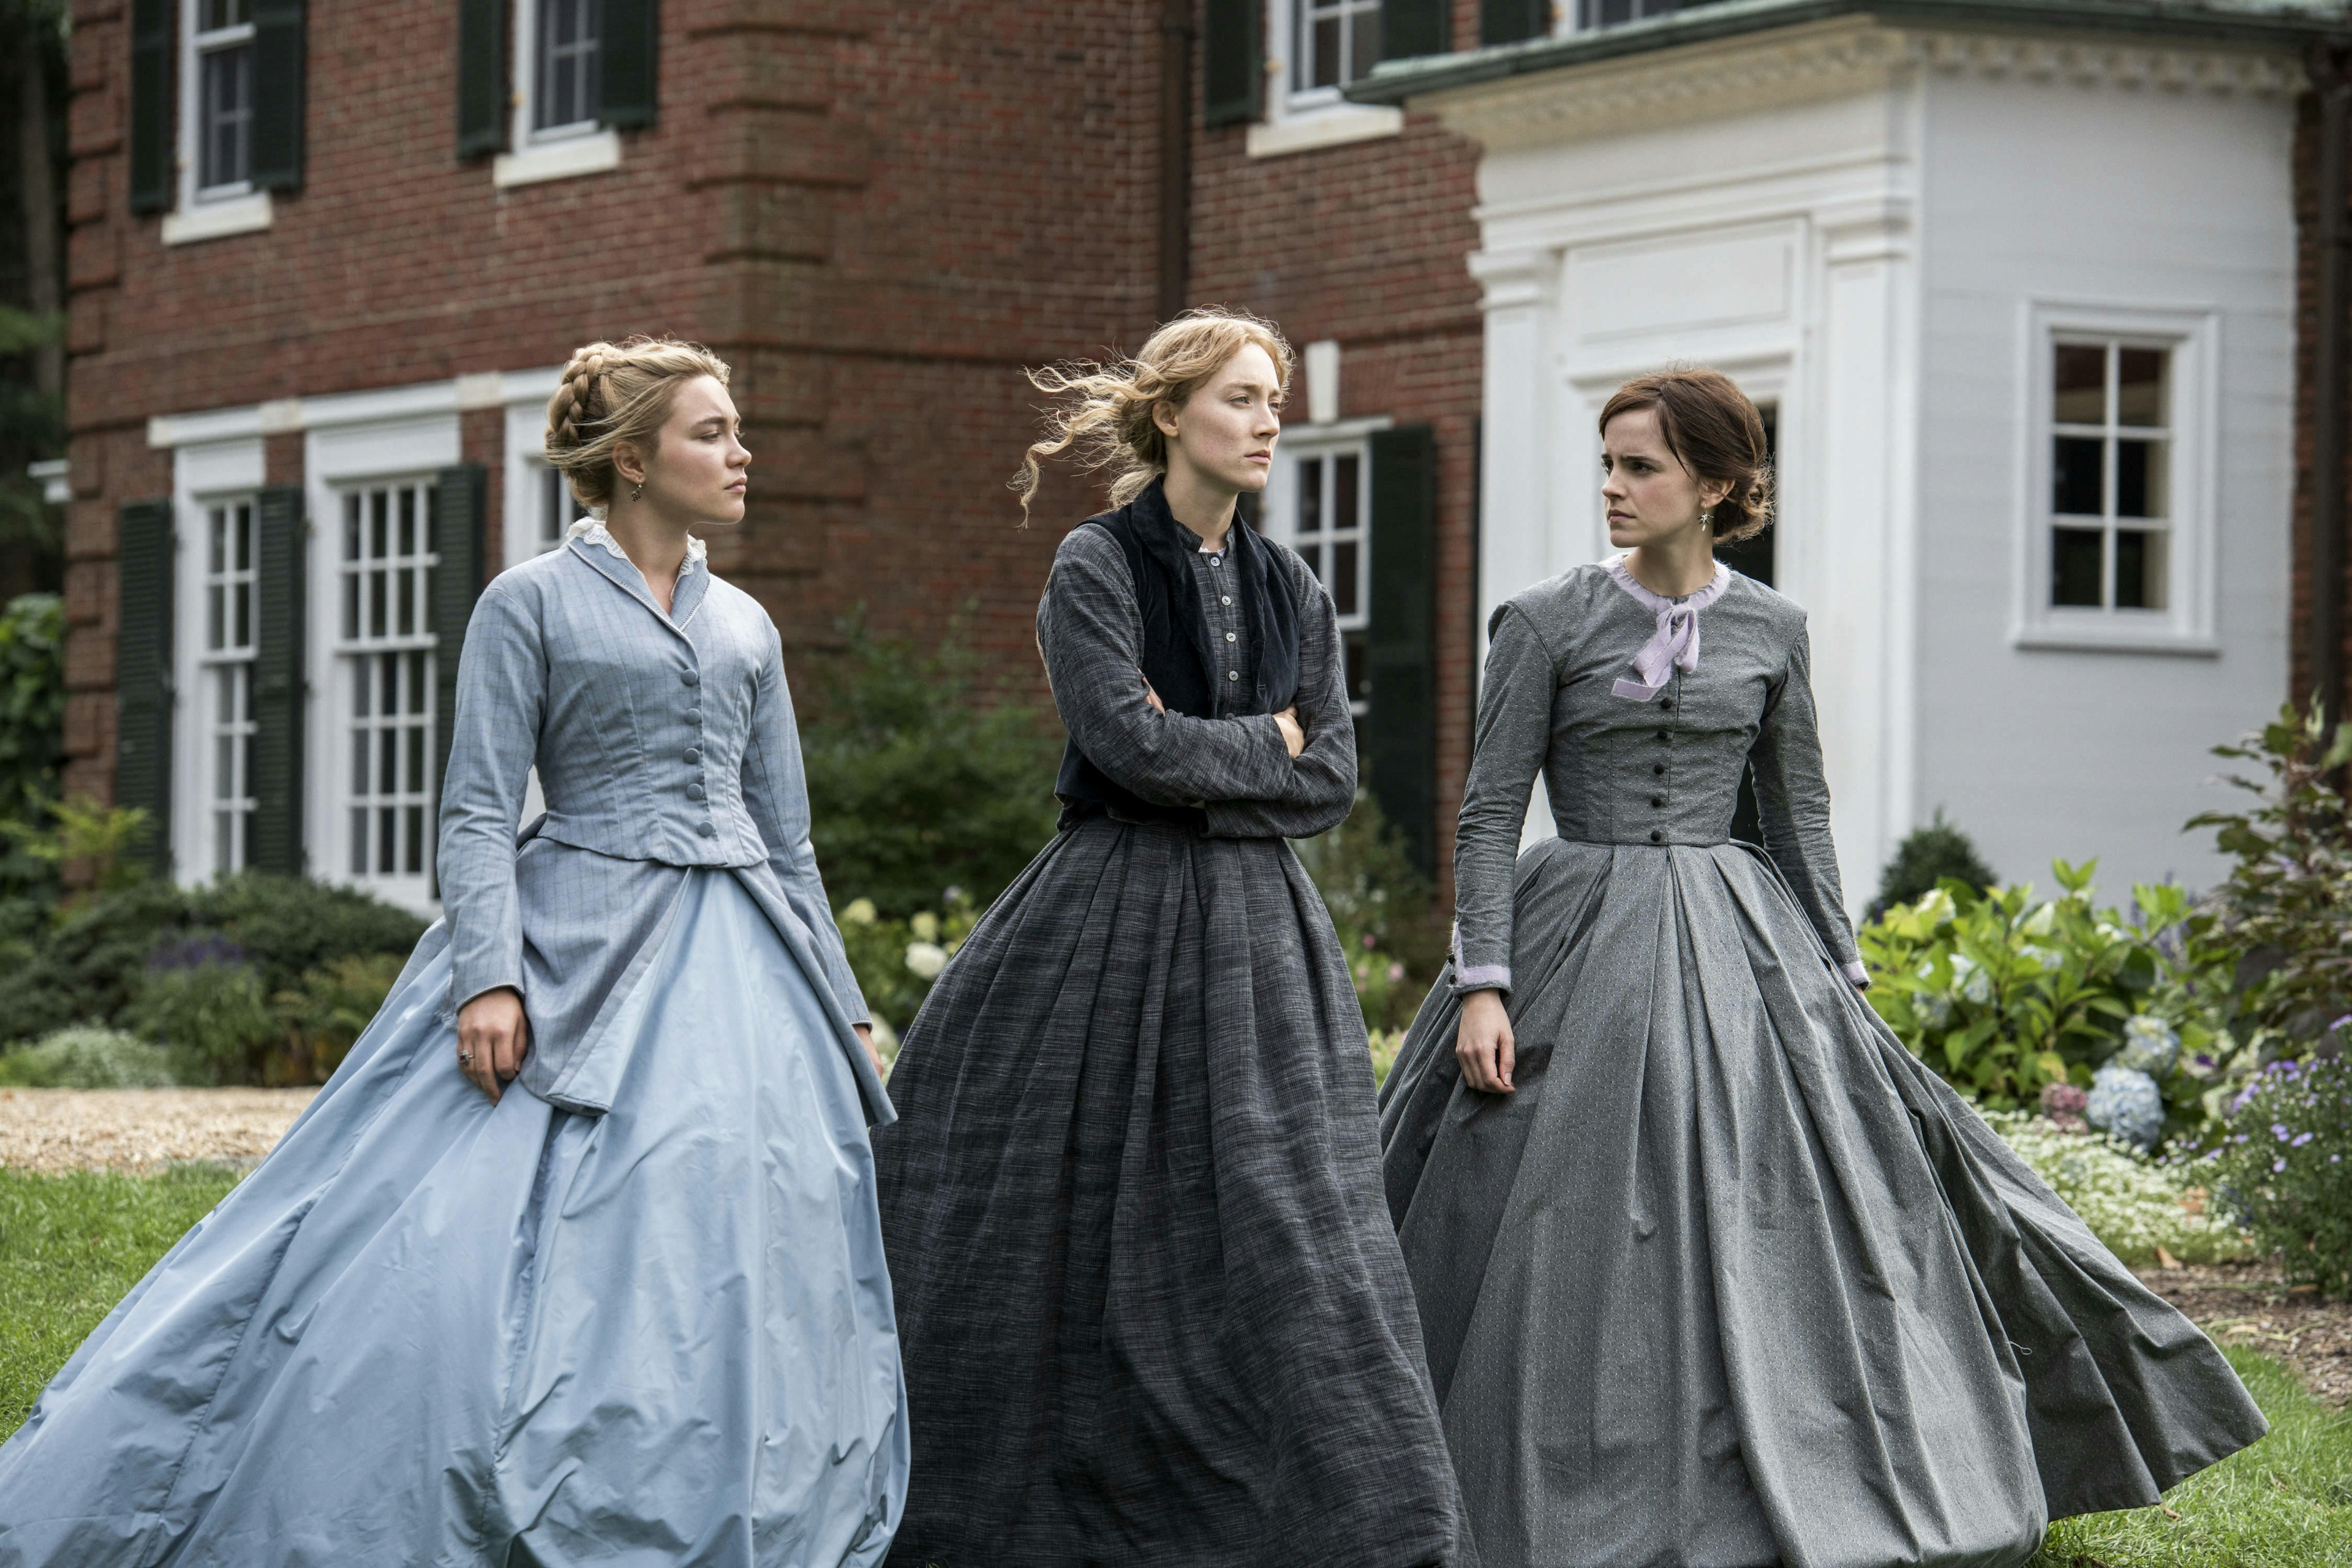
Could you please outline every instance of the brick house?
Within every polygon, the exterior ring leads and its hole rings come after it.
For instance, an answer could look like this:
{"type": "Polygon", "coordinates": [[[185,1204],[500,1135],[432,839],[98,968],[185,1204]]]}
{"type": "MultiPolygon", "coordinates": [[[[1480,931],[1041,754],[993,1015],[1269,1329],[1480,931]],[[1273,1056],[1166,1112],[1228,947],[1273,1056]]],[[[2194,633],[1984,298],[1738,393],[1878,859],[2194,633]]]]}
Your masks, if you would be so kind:
{"type": "MultiPolygon", "coordinates": [[[[1034,679],[1028,621],[1055,541],[1093,505],[1084,484],[1056,479],[1027,531],[1002,489],[1031,424],[1023,365],[1132,346],[1183,302],[1237,303],[1280,321],[1306,362],[1260,524],[1314,559],[1347,619],[1369,784],[1441,879],[1466,761],[1484,613],[1518,586],[1600,552],[1580,506],[1590,421],[1571,391],[1664,358],[1720,357],[1773,407],[1790,484],[1787,535],[1743,556],[1840,629],[1822,673],[1852,892],[1903,829],[1948,803],[2013,875],[2101,847],[2097,782],[2178,760],[2095,748],[2054,806],[1991,772],[1963,778],[1884,715],[1989,659],[2095,668],[2102,710],[2206,683],[2196,748],[2257,717],[2286,690],[2295,397],[2294,137],[2316,116],[2301,60],[2335,23],[2308,7],[1756,0],[1676,11],[1663,1],[1257,0],[953,0],[919,6],[800,0],[79,0],[75,25],[70,268],[69,785],[155,810],[182,878],[238,866],[309,869],[429,906],[432,802],[456,626],[483,577],[547,544],[564,514],[536,444],[554,368],[577,342],[643,329],[700,338],[731,359],[758,464],[747,525],[713,542],[714,565],[765,601],[793,648],[823,647],[858,604],[881,630],[927,639],[968,604],[981,648],[1034,679]],[[1717,222],[1742,180],[1717,179],[1679,208],[1659,159],[1738,160],[1816,121],[1919,106],[1951,72],[1899,59],[1804,90],[1664,99],[1689,121],[1677,151],[1607,132],[1631,79],[1692,80],[1727,50],[1804,47],[1822,26],[1923,38],[2007,38],[2229,65],[2228,81],[2176,92],[2249,231],[2170,320],[2044,321],[2048,347],[2179,353],[2165,374],[2244,374],[2248,561],[2165,601],[2168,650],[2026,647],[2048,625],[2046,549],[2001,538],[1931,562],[2000,610],[1944,616],[1945,644],[1890,647],[1886,616],[1851,631],[1857,582],[1806,563],[1883,560],[1886,539],[1919,541],[1916,506],[1881,538],[1833,472],[1903,495],[1980,459],[2027,468],[2042,436],[1997,440],[2005,392],[1979,363],[1965,452],[1921,437],[1923,357],[1900,358],[1885,386],[1826,377],[1811,302],[1758,324],[1758,276],[1827,280],[1822,210],[1738,215],[1747,249],[1680,253],[1664,238],[1717,222]],[[1586,236],[1572,216],[1618,201],[1643,184],[1654,222],[1586,236]],[[1829,435],[1878,417],[1856,450],[1907,452],[1899,471],[1834,458],[1829,435]],[[1675,315],[1676,294],[1738,295],[1703,321],[1675,315]]],[[[1835,265],[1936,270],[1909,186],[1876,186],[1894,205],[1835,265]]],[[[2128,142],[2131,83],[2108,74],[2058,130],[2128,142]]],[[[2114,619],[2120,536],[2150,533],[2100,501],[2096,610],[2114,619]]],[[[2119,870],[2161,871],[2145,854],[2172,798],[2134,802],[2119,870]]],[[[2164,291],[2125,262],[2105,274],[2109,302],[2164,291]]],[[[2020,495],[1991,498],[2011,531],[2053,524],[2020,495]]],[[[1879,171],[1927,168],[1921,147],[1877,147],[1879,171]]],[[[2140,440],[2106,409],[2098,440],[2140,440]]]]}

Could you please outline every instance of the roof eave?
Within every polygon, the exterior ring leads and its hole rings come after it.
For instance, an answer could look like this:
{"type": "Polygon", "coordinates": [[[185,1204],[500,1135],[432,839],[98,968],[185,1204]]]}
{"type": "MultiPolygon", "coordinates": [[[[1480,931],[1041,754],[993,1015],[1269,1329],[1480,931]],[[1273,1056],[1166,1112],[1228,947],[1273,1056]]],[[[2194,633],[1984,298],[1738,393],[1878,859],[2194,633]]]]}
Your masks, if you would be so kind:
{"type": "Polygon", "coordinates": [[[2343,12],[2231,11],[2172,0],[1730,0],[1722,4],[1585,33],[1381,64],[1372,75],[1343,89],[1351,102],[1402,106],[1430,95],[1532,73],[1858,15],[1899,24],[2011,28],[2038,32],[2110,32],[2299,50],[2316,41],[2352,47],[2352,19],[2343,12]]]}

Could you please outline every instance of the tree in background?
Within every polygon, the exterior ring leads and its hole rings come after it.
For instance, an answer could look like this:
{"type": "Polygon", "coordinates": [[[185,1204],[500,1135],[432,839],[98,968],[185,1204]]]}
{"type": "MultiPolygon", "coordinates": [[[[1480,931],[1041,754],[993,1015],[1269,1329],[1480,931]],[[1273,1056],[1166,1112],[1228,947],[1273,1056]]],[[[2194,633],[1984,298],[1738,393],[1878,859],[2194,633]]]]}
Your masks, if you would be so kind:
{"type": "Polygon", "coordinates": [[[67,164],[68,47],[69,14],[66,0],[0,0],[0,76],[7,80],[0,100],[0,603],[29,591],[58,591],[62,580],[61,536],[55,513],[26,470],[28,464],[62,456],[65,449],[64,250],[63,195],[67,164]]]}
{"type": "Polygon", "coordinates": [[[1879,890],[1867,913],[1874,921],[1895,906],[1911,903],[1936,889],[1942,878],[1956,878],[1980,892],[1994,888],[1998,880],[1967,834],[1948,821],[1939,807],[1931,823],[1916,829],[1904,839],[1883,871],[1879,890]]]}

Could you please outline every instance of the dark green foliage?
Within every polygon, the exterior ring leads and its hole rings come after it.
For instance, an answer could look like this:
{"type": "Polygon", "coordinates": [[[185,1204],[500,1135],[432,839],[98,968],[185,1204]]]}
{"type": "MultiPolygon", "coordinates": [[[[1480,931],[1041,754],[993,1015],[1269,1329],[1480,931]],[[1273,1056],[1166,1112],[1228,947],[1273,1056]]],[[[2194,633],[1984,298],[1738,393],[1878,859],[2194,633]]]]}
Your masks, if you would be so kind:
{"type": "Polygon", "coordinates": [[[2257,1074],[2231,1102],[2227,1130],[2215,1147],[2197,1160],[2195,1168],[2228,1203],[2234,1205],[2263,1249],[2278,1255],[2290,1282],[2314,1284],[2326,1296],[2352,1296],[2352,1067],[2341,1056],[2305,1061],[2277,1060],[2257,1074]]]}
{"type": "MultiPolygon", "coordinates": [[[[28,464],[64,455],[66,432],[64,397],[42,389],[29,369],[37,355],[62,342],[65,322],[63,313],[37,314],[0,304],[0,550],[34,564],[28,578],[18,576],[16,585],[55,584],[61,562],[61,509],[45,501],[42,483],[26,474],[28,464]]],[[[5,100],[9,118],[16,116],[16,62],[11,58],[2,68],[12,90],[5,100]]]]}
{"type": "Polygon", "coordinates": [[[871,635],[860,620],[844,625],[848,645],[811,668],[815,698],[803,728],[814,849],[831,896],[838,902],[867,898],[883,917],[902,919],[940,906],[951,887],[984,908],[1052,837],[1059,808],[1051,791],[1063,742],[1058,723],[1008,691],[982,689],[977,661],[955,627],[932,654],[871,635]]]}
{"type": "Polygon", "coordinates": [[[188,1084],[237,1084],[259,1081],[264,1062],[282,1037],[253,964],[244,962],[242,952],[215,939],[185,943],[166,942],[135,982],[124,1021],[132,1033],[169,1051],[176,1076],[188,1084]],[[198,962],[182,963],[173,949],[222,949],[198,962]]]}
{"type": "Polygon", "coordinates": [[[1446,956],[1448,931],[1433,884],[1414,866],[1412,851],[1370,793],[1361,791],[1349,817],[1339,826],[1318,837],[1297,842],[1294,847],[1325,899],[1349,961],[1352,978],[1369,1030],[1398,1030],[1409,1026],[1446,956]]]}
{"type": "Polygon", "coordinates": [[[306,973],[345,957],[407,952],[423,931],[424,921],[366,894],[299,879],[247,874],[192,890],[158,879],[103,895],[71,911],[37,937],[22,963],[0,968],[0,1041],[24,1040],[76,1022],[122,1024],[153,959],[173,960],[159,950],[213,935],[236,947],[238,963],[249,964],[264,998],[299,986],[306,973]]]}
{"type": "Polygon", "coordinates": [[[1895,905],[1911,903],[1935,889],[1945,877],[1956,879],[1981,892],[1996,886],[1999,879],[1980,856],[1969,836],[1948,821],[1940,807],[1930,824],[1916,829],[1905,838],[1883,871],[1879,891],[1869,910],[1873,920],[1895,905]]]}
{"type": "Polygon", "coordinates": [[[34,594],[18,596],[0,613],[0,816],[30,822],[42,804],[56,797],[65,704],[63,672],[64,618],[61,600],[58,595],[34,594]]]}
{"type": "Polygon", "coordinates": [[[2203,813],[2187,826],[2216,828],[2219,848],[2237,862],[2209,899],[2225,939],[2245,958],[2239,969],[2244,1013],[2266,1035],[2265,1056],[2308,1048],[2352,1007],[2352,816],[2344,791],[2344,771],[2352,759],[2352,725],[2329,739],[2315,702],[2307,715],[2284,707],[2275,721],[2235,745],[2214,748],[2218,756],[2262,763],[2264,778],[2231,774],[2227,782],[2256,797],[2257,804],[2243,813],[2203,813]]]}

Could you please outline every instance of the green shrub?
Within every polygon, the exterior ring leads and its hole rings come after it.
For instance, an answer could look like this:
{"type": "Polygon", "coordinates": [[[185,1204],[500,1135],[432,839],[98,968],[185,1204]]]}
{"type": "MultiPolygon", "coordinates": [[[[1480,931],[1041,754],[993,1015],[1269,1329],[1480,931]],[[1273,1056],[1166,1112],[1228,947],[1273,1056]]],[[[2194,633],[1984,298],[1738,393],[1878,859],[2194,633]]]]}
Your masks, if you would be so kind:
{"type": "Polygon", "coordinates": [[[2253,1243],[2212,1198],[2200,1173],[2181,1163],[2147,1156],[2125,1144],[2089,1132],[2063,1131],[2047,1119],[2019,1111],[1989,1111],[1984,1119],[2117,1257],[2133,1265],[2156,1264],[2159,1247],[2184,1263],[2212,1263],[2250,1255],[2253,1243]]]}
{"type": "Polygon", "coordinates": [[[1870,909],[1873,920],[1895,905],[1912,903],[1938,888],[1945,878],[1956,879],[1979,891],[1994,887],[1999,881],[1967,834],[1948,822],[1939,807],[1930,824],[1915,829],[1904,839],[1883,871],[1879,890],[1870,909]]]}
{"type": "Polygon", "coordinates": [[[2053,863],[2062,896],[2037,903],[2029,886],[1980,891],[1954,878],[1913,903],[1895,906],[1857,933],[1874,983],[1867,1000],[1911,1050],[1955,1086],[1995,1111],[2032,1106],[2048,1083],[2090,1087],[2095,1069],[2120,1048],[2126,1019],[2150,1016],[2175,1031],[2180,1047],[2179,1063],[2160,1080],[2170,1132],[2191,1130],[2206,1121],[2206,1092],[2238,1053],[2235,1041],[2216,1026],[2229,992],[2227,963],[2208,940],[2210,920],[2193,911],[2184,892],[2174,887],[2140,884],[2131,917],[2095,906],[2090,890],[2095,863],[2053,863]]]}
{"type": "Polygon", "coordinates": [[[883,916],[872,900],[857,898],[837,910],[836,917],[851,964],[876,1025],[877,1044],[887,1061],[895,1059],[898,1037],[910,1025],[939,975],[977,921],[980,912],[960,889],[948,889],[940,911],[920,910],[900,920],[883,916]]]}
{"type": "Polygon", "coordinates": [[[1446,957],[1449,931],[1432,885],[1413,866],[1400,837],[1369,793],[1360,793],[1347,820],[1324,835],[1295,843],[1297,853],[1325,900],[1349,965],[1352,979],[1369,1030],[1401,1030],[1409,1026],[1446,957]]]}
{"type": "Polygon", "coordinates": [[[190,890],[159,879],[97,897],[61,916],[29,942],[20,962],[0,965],[0,1040],[29,1038],[81,1020],[122,1024],[151,955],[164,944],[211,933],[234,944],[255,971],[265,998],[301,984],[304,974],[344,958],[408,953],[425,922],[365,893],[299,879],[247,873],[190,890]]]}
{"type": "Polygon", "coordinates": [[[258,973],[236,948],[215,938],[169,945],[142,977],[124,1020],[135,1033],[170,1051],[178,1074],[192,1083],[239,1084],[261,1081],[265,1060],[282,1037],[279,1021],[271,1009],[258,973]]]}
{"type": "Polygon", "coordinates": [[[26,822],[37,820],[41,806],[57,795],[65,706],[63,658],[64,621],[62,601],[58,595],[33,594],[13,598],[0,614],[0,817],[26,822]]]}
{"type": "Polygon", "coordinates": [[[2219,940],[2238,956],[2243,1010],[2262,1036],[2265,1056],[2301,1054],[2352,1007],[2352,817],[2342,788],[2343,770],[2352,760],[2352,724],[2340,729],[2330,742],[2315,700],[2309,713],[2298,716],[2290,705],[2273,723],[2233,746],[2215,747],[2216,755],[2262,763],[2264,778],[2231,774],[2226,781],[2257,798],[2248,811],[2203,813],[2188,826],[2217,828],[2218,847],[2236,859],[2229,875],[2211,894],[2219,940]]]}
{"type": "Polygon", "coordinates": [[[2275,1060],[2257,1074],[2231,1101],[2226,1132],[2191,1166],[2238,1208],[2263,1250],[2277,1252],[2290,1282],[2315,1284],[2324,1295],[2352,1295],[2352,1065],[2338,1056],[2308,1061],[2275,1060]]]}
{"type": "Polygon", "coordinates": [[[813,662],[816,699],[802,729],[815,853],[830,889],[870,900],[881,915],[900,920],[939,907],[946,888],[960,888],[984,909],[1053,836],[1060,807],[1051,793],[1063,742],[1058,724],[1008,689],[982,689],[979,664],[957,628],[930,654],[869,634],[861,619],[844,623],[846,647],[813,662]]]}
{"type": "Polygon", "coordinates": [[[405,953],[385,952],[346,956],[306,972],[295,985],[277,991],[270,1002],[284,1032],[283,1045],[263,1063],[262,1081],[272,1084],[324,1083],[383,1005],[406,962],[405,953]]]}
{"type": "Polygon", "coordinates": [[[58,1030],[28,1046],[0,1055],[0,1085],[34,1088],[106,1089],[170,1087],[178,1081],[167,1052],[129,1034],[93,1026],[58,1030]]]}

